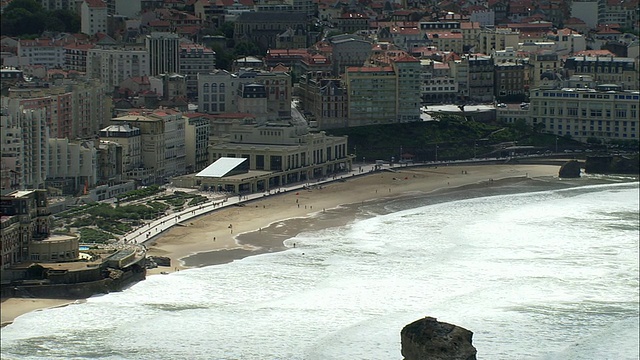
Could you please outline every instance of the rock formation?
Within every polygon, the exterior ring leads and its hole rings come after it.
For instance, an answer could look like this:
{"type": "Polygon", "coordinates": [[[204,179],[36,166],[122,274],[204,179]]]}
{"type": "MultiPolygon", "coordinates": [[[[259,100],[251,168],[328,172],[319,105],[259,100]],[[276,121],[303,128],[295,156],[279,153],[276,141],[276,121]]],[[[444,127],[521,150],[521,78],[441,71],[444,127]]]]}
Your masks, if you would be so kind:
{"type": "Polygon", "coordinates": [[[476,355],[477,351],[472,344],[472,339],[473,333],[466,329],[448,323],[440,322],[435,318],[430,317],[426,317],[410,324],[404,327],[401,332],[401,338],[402,354],[405,360],[476,360],[476,355]]]}
{"type": "Polygon", "coordinates": [[[585,163],[585,172],[591,174],[637,174],[640,172],[638,155],[628,157],[624,156],[588,156],[585,163]]]}
{"type": "Polygon", "coordinates": [[[571,160],[562,165],[559,171],[559,177],[562,178],[580,178],[580,171],[581,167],[580,163],[576,160],[571,160]]]}

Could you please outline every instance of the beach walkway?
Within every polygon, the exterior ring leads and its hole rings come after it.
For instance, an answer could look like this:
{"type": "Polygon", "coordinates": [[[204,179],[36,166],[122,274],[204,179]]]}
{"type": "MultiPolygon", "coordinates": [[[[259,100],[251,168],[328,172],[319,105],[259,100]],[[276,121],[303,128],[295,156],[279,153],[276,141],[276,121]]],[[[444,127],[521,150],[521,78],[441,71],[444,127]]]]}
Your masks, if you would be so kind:
{"type": "Polygon", "coordinates": [[[310,182],[297,183],[279,187],[268,192],[236,195],[214,199],[206,203],[190,207],[180,211],[169,214],[142,226],[124,235],[119,241],[123,244],[140,244],[144,245],[174,226],[179,226],[192,219],[225,208],[233,206],[241,206],[245,203],[275,195],[305,190],[309,188],[338,181],[344,181],[351,178],[368,175],[377,171],[393,171],[405,168],[428,166],[440,166],[487,163],[506,160],[507,158],[485,158],[454,161],[445,161],[421,163],[408,163],[391,165],[387,163],[383,165],[369,164],[354,164],[352,171],[333,176],[333,175],[310,182]]]}
{"type": "Polygon", "coordinates": [[[304,190],[308,188],[337,181],[344,181],[345,179],[369,174],[375,171],[381,171],[389,169],[389,164],[377,170],[375,164],[366,164],[359,166],[354,166],[355,170],[334,176],[330,176],[311,182],[298,183],[279,187],[268,192],[236,195],[225,198],[215,199],[209,202],[188,208],[162,217],[140,227],[124,235],[120,240],[121,243],[136,244],[144,244],[150,241],[172,227],[177,226],[189,220],[212,212],[218,210],[232,206],[236,206],[266,197],[296,191],[304,190]]]}

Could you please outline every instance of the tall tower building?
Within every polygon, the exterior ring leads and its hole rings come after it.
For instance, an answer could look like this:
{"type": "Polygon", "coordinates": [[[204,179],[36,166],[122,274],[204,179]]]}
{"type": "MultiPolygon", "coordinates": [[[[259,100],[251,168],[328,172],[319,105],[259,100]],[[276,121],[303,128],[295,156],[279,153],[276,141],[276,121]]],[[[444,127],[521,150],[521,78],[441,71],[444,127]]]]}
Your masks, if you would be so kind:
{"type": "Polygon", "coordinates": [[[178,34],[166,32],[153,32],[145,39],[146,48],[149,54],[150,64],[150,75],[156,76],[154,75],[169,73],[179,73],[180,38],[178,34]]]}

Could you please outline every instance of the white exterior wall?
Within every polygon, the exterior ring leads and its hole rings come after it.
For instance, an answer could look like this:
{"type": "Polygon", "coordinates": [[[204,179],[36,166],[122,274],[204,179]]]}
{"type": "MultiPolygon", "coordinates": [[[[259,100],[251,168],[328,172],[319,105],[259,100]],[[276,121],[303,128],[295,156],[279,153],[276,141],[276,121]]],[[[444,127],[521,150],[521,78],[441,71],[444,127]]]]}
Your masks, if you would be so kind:
{"type": "Polygon", "coordinates": [[[11,62],[7,62],[4,66],[17,66],[40,65],[45,66],[47,69],[64,66],[65,54],[63,45],[57,46],[52,44],[49,46],[25,46],[19,45],[17,50],[18,54],[15,63],[11,62]]]}
{"type": "Polygon", "coordinates": [[[49,139],[49,161],[48,178],[85,178],[89,187],[93,187],[96,183],[97,173],[97,152],[91,141],[76,142],[72,142],[66,139],[49,139]]]}
{"type": "Polygon", "coordinates": [[[88,35],[94,35],[99,32],[107,34],[107,7],[89,7],[86,2],[82,2],[81,7],[81,32],[88,35]]]}
{"type": "Polygon", "coordinates": [[[234,100],[237,88],[240,82],[237,76],[221,69],[215,73],[209,74],[198,74],[198,111],[201,112],[215,114],[237,112],[237,105],[234,100]],[[216,92],[212,91],[215,83],[216,92]],[[224,85],[222,90],[221,85],[224,85]]]}
{"type": "MultiPolygon", "coordinates": [[[[6,97],[2,97],[2,107],[6,109],[7,118],[5,122],[8,124],[8,129],[13,129],[12,134],[19,133],[22,139],[21,142],[13,142],[13,148],[17,149],[21,146],[19,150],[23,156],[17,156],[22,162],[17,165],[17,175],[20,179],[19,183],[22,189],[31,188],[39,188],[44,186],[47,175],[49,158],[48,151],[49,128],[47,126],[47,113],[46,108],[27,110],[18,104],[21,99],[11,99],[6,97]]],[[[6,132],[3,128],[2,133],[6,132]]]]}
{"type": "Polygon", "coordinates": [[[181,113],[173,115],[168,115],[164,117],[165,139],[165,176],[170,177],[184,174],[186,167],[185,131],[185,123],[181,113]]]}
{"type": "Polygon", "coordinates": [[[574,139],[585,142],[589,137],[596,137],[608,141],[613,139],[620,140],[637,140],[639,136],[640,121],[638,115],[640,96],[639,91],[605,92],[582,88],[564,88],[551,90],[535,89],[531,91],[530,113],[533,125],[541,122],[544,126],[544,131],[559,135],[570,135],[574,139]]]}
{"type": "Polygon", "coordinates": [[[108,86],[107,89],[112,89],[117,86],[124,80],[130,77],[149,76],[149,57],[147,52],[143,50],[113,49],[92,49],[88,51],[87,60],[87,76],[90,78],[95,78],[100,80],[108,86]]]}

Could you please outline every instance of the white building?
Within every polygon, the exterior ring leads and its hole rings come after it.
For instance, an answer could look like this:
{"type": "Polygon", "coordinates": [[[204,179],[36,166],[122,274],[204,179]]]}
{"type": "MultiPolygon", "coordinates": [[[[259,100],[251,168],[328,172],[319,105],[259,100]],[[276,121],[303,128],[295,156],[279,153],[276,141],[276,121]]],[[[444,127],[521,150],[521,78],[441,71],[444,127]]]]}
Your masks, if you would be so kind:
{"type": "Polygon", "coordinates": [[[486,9],[488,10],[480,11],[476,10],[471,13],[470,18],[470,22],[474,23],[478,23],[482,26],[495,26],[495,13],[493,9],[486,9]]]}
{"type": "Polygon", "coordinates": [[[185,140],[186,162],[186,172],[189,173],[200,171],[210,164],[208,160],[208,150],[207,148],[209,140],[209,121],[206,115],[198,113],[187,113],[182,115],[185,120],[185,140]]]}
{"type": "Polygon", "coordinates": [[[147,76],[150,74],[149,69],[149,56],[146,50],[138,47],[126,48],[96,48],[88,50],[87,55],[87,76],[90,78],[96,78],[107,84],[109,89],[112,89],[120,84],[124,80],[130,77],[136,77],[147,76]]]}
{"type": "Polygon", "coordinates": [[[97,178],[97,152],[93,141],[71,141],[67,138],[59,139],[52,139],[49,139],[49,164],[47,176],[48,179],[73,179],[75,189],[85,186],[88,188],[95,186],[97,178]]]}
{"type": "Polygon", "coordinates": [[[81,12],[80,10],[81,20],[81,32],[88,35],[94,35],[97,33],[107,33],[107,4],[101,0],[85,0],[80,4],[81,12]]]}
{"type": "MultiPolygon", "coordinates": [[[[161,108],[151,111],[133,111],[123,116],[111,119],[113,125],[128,125],[140,129],[142,167],[132,170],[130,177],[144,184],[153,183],[161,183],[170,177],[184,174],[186,167],[185,122],[181,112],[170,109],[161,108]]],[[[111,138],[108,140],[120,142],[118,139],[111,138]]]]}
{"type": "Polygon", "coordinates": [[[123,124],[111,125],[101,130],[100,135],[100,140],[110,141],[119,144],[122,148],[122,162],[121,167],[125,179],[133,179],[136,168],[137,169],[143,168],[142,152],[141,133],[139,128],[133,127],[126,123],[123,124]]]}
{"type": "Polygon", "coordinates": [[[218,70],[208,74],[198,74],[198,108],[200,112],[214,114],[239,112],[239,90],[241,85],[253,83],[265,85],[266,90],[266,119],[287,118],[291,116],[291,78],[289,74],[280,72],[252,71],[241,70],[237,73],[233,74],[223,70],[218,70]]]}
{"type": "Polygon", "coordinates": [[[65,53],[64,46],[66,45],[63,41],[51,39],[36,39],[32,40],[22,39],[18,41],[17,50],[17,58],[12,58],[6,59],[4,64],[7,66],[26,66],[41,65],[48,69],[59,67],[60,68],[64,66],[65,58],[65,53]]]}
{"type": "Polygon", "coordinates": [[[560,56],[567,55],[579,52],[586,50],[587,46],[585,37],[581,34],[573,30],[565,28],[566,29],[561,29],[548,33],[546,37],[547,39],[552,41],[556,44],[555,48],[555,52],[560,56]]]}
{"type": "Polygon", "coordinates": [[[542,129],[546,132],[564,136],[566,135],[583,142],[590,138],[597,138],[605,141],[616,140],[635,140],[639,138],[638,131],[640,127],[638,113],[638,107],[640,103],[640,94],[639,90],[625,91],[619,85],[611,84],[595,85],[589,76],[574,77],[563,87],[558,86],[549,89],[541,88],[530,90],[530,116],[532,125],[541,124],[542,129]]]}
{"type": "Polygon", "coordinates": [[[20,99],[12,99],[8,97],[2,97],[2,131],[0,131],[0,138],[2,142],[2,165],[14,166],[8,170],[18,179],[19,189],[32,189],[44,187],[48,169],[48,149],[49,129],[47,125],[48,114],[45,108],[30,109],[20,104],[20,99]]]}

